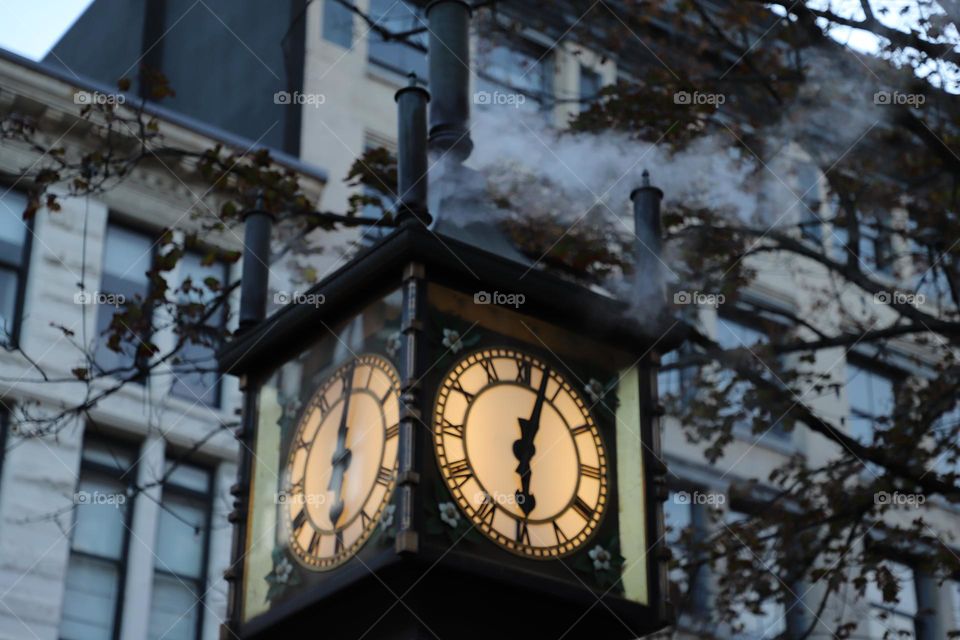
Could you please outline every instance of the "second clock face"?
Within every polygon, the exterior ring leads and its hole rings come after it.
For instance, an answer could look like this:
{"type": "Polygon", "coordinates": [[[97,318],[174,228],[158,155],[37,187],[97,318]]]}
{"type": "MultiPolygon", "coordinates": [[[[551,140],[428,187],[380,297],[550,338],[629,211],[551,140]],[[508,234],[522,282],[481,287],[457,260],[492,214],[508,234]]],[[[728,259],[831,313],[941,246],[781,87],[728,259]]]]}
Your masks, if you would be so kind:
{"type": "Polygon", "coordinates": [[[608,479],[607,454],[590,410],[566,378],[536,358],[513,349],[487,349],[465,356],[445,377],[439,389],[433,417],[435,451],[442,476],[461,510],[486,536],[507,550],[532,558],[551,558],[569,554],[583,546],[596,531],[607,504],[608,479]]]}
{"type": "Polygon", "coordinates": [[[399,423],[399,379],[392,365],[378,355],[362,355],[339,368],[317,389],[302,414],[294,434],[285,471],[284,486],[285,499],[281,507],[290,550],[303,565],[314,570],[324,570],[336,567],[354,555],[377,527],[383,509],[391,497],[397,465],[399,423]]]}

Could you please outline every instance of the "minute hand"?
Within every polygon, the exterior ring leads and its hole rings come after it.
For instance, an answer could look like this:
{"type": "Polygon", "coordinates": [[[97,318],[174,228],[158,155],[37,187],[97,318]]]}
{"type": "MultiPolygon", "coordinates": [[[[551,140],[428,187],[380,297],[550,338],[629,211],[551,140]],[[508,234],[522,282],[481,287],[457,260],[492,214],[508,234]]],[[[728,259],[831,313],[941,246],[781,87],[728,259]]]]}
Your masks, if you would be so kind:
{"type": "Polygon", "coordinates": [[[329,515],[332,524],[335,528],[344,509],[344,502],[342,494],[345,472],[350,463],[352,456],[351,450],[346,447],[347,436],[349,424],[348,420],[354,370],[354,365],[351,365],[344,379],[344,405],[338,430],[336,447],[331,461],[332,465],[332,474],[328,488],[334,495],[334,501],[330,509],[329,515]]]}
{"type": "Polygon", "coordinates": [[[513,451],[519,462],[516,470],[520,476],[521,488],[515,493],[518,505],[527,517],[534,510],[536,503],[535,497],[530,493],[531,461],[535,453],[534,439],[539,429],[541,413],[545,397],[546,386],[549,378],[548,371],[544,368],[533,411],[529,418],[518,418],[521,434],[520,439],[514,442],[513,451]]]}

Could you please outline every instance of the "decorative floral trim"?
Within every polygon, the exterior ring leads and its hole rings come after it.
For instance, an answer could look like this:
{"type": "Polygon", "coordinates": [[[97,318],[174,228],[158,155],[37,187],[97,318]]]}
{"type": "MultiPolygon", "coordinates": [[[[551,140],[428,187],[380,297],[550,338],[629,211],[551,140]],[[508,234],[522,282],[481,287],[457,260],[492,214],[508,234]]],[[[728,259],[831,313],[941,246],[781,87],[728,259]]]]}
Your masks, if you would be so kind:
{"type": "Polygon", "coordinates": [[[599,572],[609,570],[611,567],[612,554],[608,551],[598,544],[587,553],[593,562],[594,569],[599,572]]]}
{"type": "Polygon", "coordinates": [[[402,347],[402,335],[400,331],[396,331],[390,335],[386,340],[385,347],[384,347],[387,354],[390,358],[396,359],[399,354],[402,347]]]}
{"type": "Polygon", "coordinates": [[[452,329],[444,328],[442,331],[443,334],[442,345],[447,348],[453,353],[456,353],[462,350],[464,346],[459,332],[452,329]]]}
{"type": "Polygon", "coordinates": [[[451,528],[456,529],[460,523],[460,514],[456,505],[452,502],[443,502],[438,505],[440,513],[440,519],[451,528]]]}
{"type": "Polygon", "coordinates": [[[592,377],[584,388],[584,389],[593,404],[596,404],[601,401],[606,392],[604,385],[598,380],[592,377]]]}
{"type": "Polygon", "coordinates": [[[283,548],[277,546],[272,553],[273,569],[264,578],[270,585],[266,596],[266,600],[271,601],[282,595],[288,589],[301,583],[301,577],[297,568],[293,562],[288,558],[283,548]]]}

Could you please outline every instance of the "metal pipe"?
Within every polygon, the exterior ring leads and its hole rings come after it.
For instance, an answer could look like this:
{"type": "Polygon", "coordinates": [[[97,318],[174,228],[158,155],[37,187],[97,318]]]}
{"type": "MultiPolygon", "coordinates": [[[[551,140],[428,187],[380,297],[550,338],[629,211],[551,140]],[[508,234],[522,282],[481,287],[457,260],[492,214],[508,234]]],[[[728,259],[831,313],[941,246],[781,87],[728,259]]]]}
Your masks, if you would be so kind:
{"type": "Polygon", "coordinates": [[[661,202],[664,192],[650,184],[649,172],[644,169],[641,186],[630,192],[630,198],[633,203],[635,230],[634,256],[635,262],[635,285],[639,303],[648,295],[656,295],[662,298],[664,294],[664,287],[661,255],[662,247],[661,214],[661,202]]]}
{"type": "Polygon", "coordinates": [[[254,208],[245,212],[244,217],[245,229],[239,316],[239,327],[241,331],[247,330],[263,321],[266,316],[270,255],[270,245],[273,219],[273,215],[265,209],[263,194],[259,193],[254,208]]]}
{"type": "Polygon", "coordinates": [[[463,0],[434,0],[426,6],[429,32],[429,84],[433,98],[430,107],[430,131],[429,138],[431,150],[450,154],[461,163],[471,154],[473,144],[469,134],[470,100],[469,92],[470,80],[469,28],[471,14],[471,6],[463,0]]]}
{"type": "Polygon", "coordinates": [[[410,73],[408,86],[400,89],[395,95],[398,112],[398,195],[396,223],[401,225],[419,222],[427,226],[432,221],[428,210],[428,185],[427,172],[428,168],[426,107],[431,95],[418,84],[416,73],[410,73]]]}

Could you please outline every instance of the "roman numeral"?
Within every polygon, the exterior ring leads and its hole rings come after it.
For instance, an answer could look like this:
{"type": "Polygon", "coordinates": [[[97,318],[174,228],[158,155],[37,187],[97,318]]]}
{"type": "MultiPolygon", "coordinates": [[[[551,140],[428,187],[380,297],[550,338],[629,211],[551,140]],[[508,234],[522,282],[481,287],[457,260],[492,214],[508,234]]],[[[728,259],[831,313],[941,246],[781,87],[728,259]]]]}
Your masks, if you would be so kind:
{"type": "Polygon", "coordinates": [[[323,535],[316,531],[314,531],[312,535],[307,549],[307,553],[313,555],[319,546],[323,535]]]}
{"type": "Polygon", "coordinates": [[[381,404],[385,404],[387,400],[390,396],[392,391],[392,387],[388,387],[387,389],[382,396],[381,395],[380,402],[381,404]]]}
{"type": "Polygon", "coordinates": [[[306,509],[302,509],[293,520],[292,525],[293,533],[298,534],[301,528],[303,527],[307,520],[307,516],[306,509]]]}
{"type": "Polygon", "coordinates": [[[447,435],[462,439],[464,435],[464,424],[456,425],[445,419],[442,419],[442,432],[447,435]]]}
{"type": "Polygon", "coordinates": [[[587,424],[583,424],[583,425],[576,427],[571,430],[572,435],[575,437],[581,434],[589,432],[591,428],[587,424]]]}
{"type": "Polygon", "coordinates": [[[465,459],[454,462],[451,462],[448,466],[448,472],[452,479],[459,480],[457,484],[458,488],[468,481],[472,476],[473,474],[468,461],[465,459]]]}
{"type": "Polygon", "coordinates": [[[531,375],[532,369],[530,361],[520,360],[517,363],[518,371],[516,381],[529,386],[531,383],[531,375]]]}
{"type": "Polygon", "coordinates": [[[368,525],[372,522],[372,518],[367,514],[365,510],[361,510],[360,515],[362,528],[366,529],[368,525]]]}
{"type": "Polygon", "coordinates": [[[466,399],[468,403],[472,403],[475,396],[471,393],[467,392],[463,387],[459,379],[452,384],[454,390],[462,394],[466,399]]]}
{"type": "Polygon", "coordinates": [[[343,537],[343,531],[338,529],[335,533],[335,554],[339,554],[343,550],[344,546],[343,537]]]}
{"type": "Polygon", "coordinates": [[[492,360],[484,359],[479,362],[483,367],[487,375],[488,382],[498,381],[499,379],[497,372],[492,360]]]}
{"type": "Polygon", "coordinates": [[[390,439],[399,436],[399,423],[392,425],[386,429],[385,436],[386,439],[390,439]]]}
{"type": "Polygon", "coordinates": [[[595,467],[590,465],[582,464],[580,466],[580,472],[583,476],[599,480],[601,477],[601,472],[599,467],[595,467]]]}
{"type": "Polygon", "coordinates": [[[364,386],[365,388],[369,388],[372,380],[372,377],[374,372],[374,368],[375,367],[372,366],[368,367],[368,374],[367,379],[364,386]]]}
{"type": "Polygon", "coordinates": [[[330,404],[325,395],[320,395],[317,402],[318,407],[323,415],[329,412],[330,408],[330,404]]]}
{"type": "Polygon", "coordinates": [[[515,540],[517,543],[529,545],[530,543],[530,537],[527,520],[518,519],[517,521],[515,540]]]}
{"type": "Polygon", "coordinates": [[[578,496],[577,496],[572,506],[575,511],[583,518],[588,521],[590,521],[594,514],[594,509],[578,496]]]}
{"type": "Polygon", "coordinates": [[[564,544],[570,540],[565,534],[556,521],[553,521],[552,524],[556,538],[557,544],[560,545],[564,544]]]}
{"type": "Polygon", "coordinates": [[[484,522],[490,526],[492,526],[493,521],[496,510],[496,508],[492,500],[488,498],[485,498],[476,511],[476,516],[480,521],[484,522]]]}
{"type": "Polygon", "coordinates": [[[378,472],[376,482],[384,486],[389,486],[389,485],[393,478],[393,470],[387,467],[381,466],[378,472]]]}

